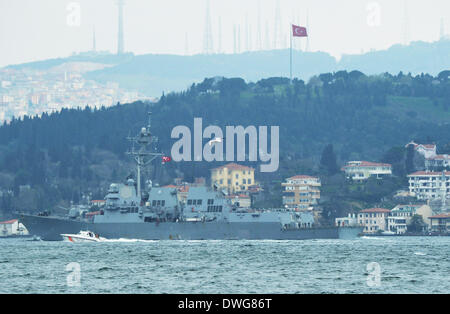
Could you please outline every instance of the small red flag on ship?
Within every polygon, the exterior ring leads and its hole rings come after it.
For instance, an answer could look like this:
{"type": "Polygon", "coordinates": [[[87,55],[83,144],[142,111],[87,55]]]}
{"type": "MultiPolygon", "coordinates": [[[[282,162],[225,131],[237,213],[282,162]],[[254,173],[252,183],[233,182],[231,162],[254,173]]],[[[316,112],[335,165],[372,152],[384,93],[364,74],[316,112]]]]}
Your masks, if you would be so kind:
{"type": "Polygon", "coordinates": [[[169,162],[172,160],[171,157],[167,156],[163,156],[162,158],[162,162],[164,163],[169,162]]]}
{"type": "Polygon", "coordinates": [[[293,32],[293,36],[296,37],[307,37],[307,29],[305,27],[294,25],[292,25],[293,32]]]}

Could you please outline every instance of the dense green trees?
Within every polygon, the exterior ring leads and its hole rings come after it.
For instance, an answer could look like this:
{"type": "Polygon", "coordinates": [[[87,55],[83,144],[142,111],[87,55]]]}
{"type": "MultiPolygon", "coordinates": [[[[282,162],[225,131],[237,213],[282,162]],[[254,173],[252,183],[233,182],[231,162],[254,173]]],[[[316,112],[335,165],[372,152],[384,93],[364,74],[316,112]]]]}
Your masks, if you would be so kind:
{"type": "Polygon", "coordinates": [[[414,172],[415,168],[414,163],[415,150],[413,145],[408,145],[407,149],[406,154],[405,168],[407,173],[411,173],[414,172]]]}
{"type": "Polygon", "coordinates": [[[410,222],[408,226],[407,225],[408,232],[417,233],[422,233],[426,225],[423,220],[422,216],[417,214],[412,217],[410,222]]]}
{"type": "MultiPolygon", "coordinates": [[[[344,161],[353,160],[385,161],[394,164],[394,175],[403,176],[414,168],[410,157],[402,147],[412,139],[431,139],[445,150],[450,140],[450,113],[444,110],[450,96],[450,82],[445,71],[437,77],[422,75],[414,77],[408,74],[369,76],[357,71],[349,72],[342,71],[313,77],[308,83],[294,78],[292,85],[287,78],[270,78],[254,83],[246,83],[241,79],[210,78],[179,93],[165,94],[156,105],[141,102],[98,109],[65,109],[57,113],[14,120],[0,127],[0,173],[15,177],[10,183],[4,183],[0,189],[17,191],[21,185],[32,185],[45,202],[39,206],[53,206],[60,200],[75,201],[88,191],[100,198],[110,180],[119,180],[134,171],[124,152],[130,147],[125,137],[138,132],[147,122],[147,111],[153,111],[153,132],[159,139],[154,148],[169,155],[174,139],[170,138],[172,128],[178,125],[185,125],[192,128],[194,116],[203,118],[203,127],[213,124],[223,128],[228,125],[280,126],[280,171],[269,174],[258,174],[258,180],[264,183],[279,182],[288,176],[303,173],[335,177],[344,161]]],[[[209,177],[209,170],[218,163],[194,162],[168,163],[163,165],[157,160],[153,166],[153,180],[162,184],[170,182],[170,178],[182,176],[189,180],[199,176],[209,177]]],[[[383,191],[376,197],[367,196],[367,202],[377,202],[383,191]]],[[[258,163],[247,163],[257,168],[258,163]]]]}
{"type": "Polygon", "coordinates": [[[320,169],[326,173],[326,174],[331,176],[337,173],[339,170],[337,165],[336,156],[333,150],[333,146],[332,144],[328,144],[323,150],[320,162],[320,169]]]}

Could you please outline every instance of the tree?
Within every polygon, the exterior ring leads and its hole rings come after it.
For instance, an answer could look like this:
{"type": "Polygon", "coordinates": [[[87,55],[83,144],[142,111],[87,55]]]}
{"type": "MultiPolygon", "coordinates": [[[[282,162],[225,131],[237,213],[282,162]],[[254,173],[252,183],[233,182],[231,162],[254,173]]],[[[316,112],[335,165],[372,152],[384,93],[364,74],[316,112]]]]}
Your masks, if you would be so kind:
{"type": "Polygon", "coordinates": [[[412,145],[408,145],[406,153],[405,168],[406,172],[409,174],[414,172],[415,171],[414,162],[415,150],[414,145],[410,144],[412,145]]]}
{"type": "Polygon", "coordinates": [[[425,224],[421,215],[416,214],[414,215],[413,215],[409,224],[407,227],[408,232],[413,232],[415,233],[422,232],[425,226],[425,224]]]}
{"type": "Polygon", "coordinates": [[[392,164],[393,168],[393,173],[398,176],[404,176],[405,174],[405,165],[404,161],[405,155],[405,148],[401,146],[395,146],[397,147],[393,147],[386,152],[383,156],[381,160],[383,163],[387,163],[392,164]]]}
{"type": "Polygon", "coordinates": [[[325,172],[329,175],[333,175],[337,173],[338,172],[338,168],[336,160],[336,156],[333,149],[333,145],[332,144],[328,144],[323,150],[320,162],[320,169],[325,172]]]}
{"type": "Polygon", "coordinates": [[[450,154],[450,143],[445,143],[447,144],[442,145],[440,149],[439,148],[439,153],[442,154],[450,154]]]}

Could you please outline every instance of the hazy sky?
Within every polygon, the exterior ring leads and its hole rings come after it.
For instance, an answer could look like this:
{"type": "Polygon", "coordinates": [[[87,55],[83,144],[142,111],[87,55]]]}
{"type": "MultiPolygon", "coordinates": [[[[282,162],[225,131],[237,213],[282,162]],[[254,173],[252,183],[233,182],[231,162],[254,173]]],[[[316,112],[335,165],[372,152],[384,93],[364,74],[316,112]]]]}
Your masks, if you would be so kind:
{"type": "MultiPolygon", "coordinates": [[[[406,11],[405,0],[278,0],[280,5],[280,17],[282,33],[280,42],[288,46],[289,22],[305,25],[307,13],[309,17],[310,47],[312,51],[324,51],[336,56],[348,53],[359,53],[373,49],[379,50],[404,41],[406,28],[407,40],[436,41],[440,34],[441,19],[445,19],[446,33],[450,33],[450,0],[406,0],[406,11]],[[405,10],[408,14],[405,20],[405,10]]],[[[75,52],[86,51],[92,49],[92,34],[95,26],[97,50],[117,51],[117,11],[116,0],[0,0],[0,66],[69,55],[75,52]]],[[[202,52],[205,29],[206,0],[125,0],[124,14],[125,50],[136,54],[155,53],[193,54],[202,52]]],[[[234,28],[240,29],[241,50],[245,50],[248,35],[249,48],[256,49],[258,34],[258,15],[261,21],[260,31],[264,47],[273,48],[277,0],[210,0],[212,32],[215,51],[221,45],[222,51],[230,53],[234,52],[234,28]],[[219,36],[219,25],[221,25],[221,40],[219,36]]],[[[305,46],[305,39],[295,39],[295,44],[305,46]]]]}

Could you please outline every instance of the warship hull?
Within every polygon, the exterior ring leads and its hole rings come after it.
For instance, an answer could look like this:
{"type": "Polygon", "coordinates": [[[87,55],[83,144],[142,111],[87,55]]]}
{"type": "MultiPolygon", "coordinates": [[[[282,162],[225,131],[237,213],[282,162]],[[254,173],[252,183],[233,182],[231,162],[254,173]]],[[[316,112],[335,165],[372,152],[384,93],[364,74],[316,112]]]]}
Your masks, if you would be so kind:
{"type": "Polygon", "coordinates": [[[89,230],[109,239],[117,239],[121,238],[149,240],[242,240],[293,240],[316,239],[350,239],[355,238],[362,232],[362,228],[356,227],[344,227],[338,228],[334,227],[295,229],[282,229],[279,223],[271,222],[263,223],[241,222],[172,222],[150,223],[91,223],[60,218],[28,215],[20,215],[20,220],[28,228],[30,235],[39,236],[42,240],[53,241],[62,240],[61,234],[68,233],[77,233],[81,230],[89,230]]]}

